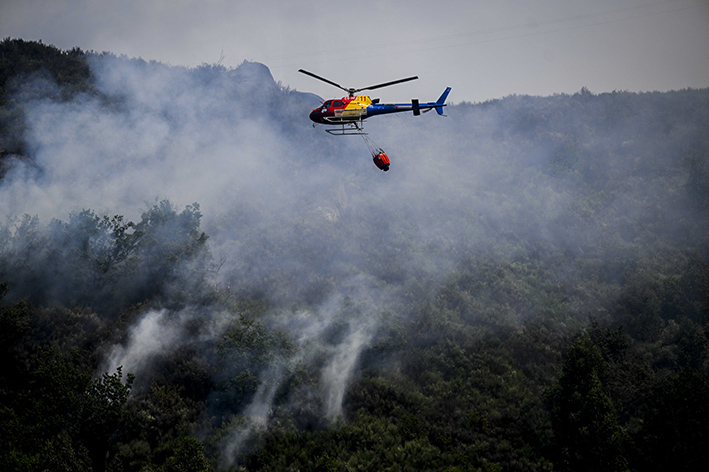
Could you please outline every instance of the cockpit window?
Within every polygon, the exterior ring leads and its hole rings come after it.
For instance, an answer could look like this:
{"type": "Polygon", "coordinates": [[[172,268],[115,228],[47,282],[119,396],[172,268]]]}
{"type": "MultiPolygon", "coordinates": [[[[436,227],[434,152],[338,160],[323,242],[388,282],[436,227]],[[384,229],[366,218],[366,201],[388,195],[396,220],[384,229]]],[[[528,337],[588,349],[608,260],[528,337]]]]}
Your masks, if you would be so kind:
{"type": "Polygon", "coordinates": [[[335,107],[342,107],[344,105],[342,100],[337,100],[333,102],[332,106],[335,107]]]}
{"type": "Polygon", "coordinates": [[[329,108],[331,106],[332,102],[332,100],[329,100],[325,102],[322,106],[324,108],[329,108]]]}

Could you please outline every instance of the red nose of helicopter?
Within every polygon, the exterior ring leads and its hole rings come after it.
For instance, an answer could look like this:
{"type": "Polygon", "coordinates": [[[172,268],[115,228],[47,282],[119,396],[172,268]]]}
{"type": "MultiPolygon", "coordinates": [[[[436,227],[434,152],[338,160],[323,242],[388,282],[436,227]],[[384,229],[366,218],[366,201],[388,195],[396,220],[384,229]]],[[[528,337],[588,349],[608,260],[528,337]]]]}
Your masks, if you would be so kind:
{"type": "Polygon", "coordinates": [[[325,119],[327,108],[316,108],[310,113],[309,117],[313,122],[323,124],[327,124],[327,121],[325,119]]]}

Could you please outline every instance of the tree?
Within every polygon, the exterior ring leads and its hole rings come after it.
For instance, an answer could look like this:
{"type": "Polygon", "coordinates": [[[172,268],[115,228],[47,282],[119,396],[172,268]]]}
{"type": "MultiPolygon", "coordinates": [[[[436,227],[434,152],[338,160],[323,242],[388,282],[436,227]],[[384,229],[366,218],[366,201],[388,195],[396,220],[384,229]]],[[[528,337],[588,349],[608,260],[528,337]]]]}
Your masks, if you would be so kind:
{"type": "Polygon", "coordinates": [[[659,471],[666,470],[691,471],[703,469],[709,461],[709,453],[706,446],[709,439],[709,377],[692,369],[685,369],[679,375],[668,378],[658,383],[644,407],[643,426],[638,439],[640,450],[639,462],[643,470],[659,471]]]}
{"type": "Polygon", "coordinates": [[[206,247],[207,235],[199,229],[202,215],[198,204],[187,205],[180,214],[169,201],[163,200],[143,213],[141,220],[134,228],[140,239],[137,243],[137,255],[140,261],[134,283],[138,282],[143,298],[166,293],[174,298],[180,299],[185,296],[185,292],[200,293],[210,267],[211,257],[206,247]]]}
{"type": "Polygon", "coordinates": [[[578,338],[568,351],[557,385],[550,392],[552,407],[552,422],[560,469],[573,471],[624,470],[628,467],[623,451],[625,434],[619,425],[616,409],[604,386],[606,379],[606,366],[600,351],[587,333],[578,338]]]}
{"type": "Polygon", "coordinates": [[[124,384],[122,380],[122,370],[120,366],[115,374],[105,373],[99,378],[91,382],[85,392],[82,416],[81,434],[84,444],[88,447],[94,472],[101,472],[105,470],[111,446],[119,438],[129,419],[125,406],[135,377],[129,373],[124,384]]]}
{"type": "MultiPolygon", "coordinates": [[[[29,321],[30,317],[28,304],[24,301],[20,301],[8,306],[0,304],[0,354],[3,354],[14,345],[16,341],[29,331],[29,321]]],[[[8,291],[8,284],[4,282],[0,284],[0,303],[8,291]]],[[[3,361],[1,369],[8,367],[3,361]]]]}
{"type": "Polygon", "coordinates": [[[212,465],[206,457],[204,453],[204,449],[201,443],[197,440],[191,437],[184,437],[178,443],[173,454],[165,462],[158,472],[211,472],[213,469],[212,465]]]}

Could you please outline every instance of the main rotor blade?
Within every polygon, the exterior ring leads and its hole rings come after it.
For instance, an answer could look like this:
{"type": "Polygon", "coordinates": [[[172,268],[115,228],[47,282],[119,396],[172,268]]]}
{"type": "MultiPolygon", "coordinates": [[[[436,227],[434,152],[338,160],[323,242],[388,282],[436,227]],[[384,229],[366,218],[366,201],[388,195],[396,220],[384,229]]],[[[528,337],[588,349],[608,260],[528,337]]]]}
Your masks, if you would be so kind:
{"type": "Polygon", "coordinates": [[[299,72],[305,74],[322,81],[339,88],[349,93],[350,91],[349,89],[345,88],[338,84],[327,79],[310,72],[303,69],[299,69],[299,72]]]}
{"type": "Polygon", "coordinates": [[[418,79],[418,76],[412,76],[414,77],[410,77],[389,82],[371,86],[363,88],[357,89],[355,89],[355,92],[357,92],[365,90],[372,90],[380,88],[405,82],[418,79]]]}

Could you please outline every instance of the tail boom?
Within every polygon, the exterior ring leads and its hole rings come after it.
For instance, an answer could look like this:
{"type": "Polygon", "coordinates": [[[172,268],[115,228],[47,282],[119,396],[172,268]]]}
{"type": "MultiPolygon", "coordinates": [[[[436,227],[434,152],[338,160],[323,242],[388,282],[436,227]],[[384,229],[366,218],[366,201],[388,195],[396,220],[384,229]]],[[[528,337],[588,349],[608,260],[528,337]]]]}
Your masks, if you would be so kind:
{"type": "Polygon", "coordinates": [[[372,101],[366,110],[366,115],[362,119],[377,115],[401,112],[410,111],[416,116],[429,111],[435,109],[439,115],[443,115],[443,107],[448,106],[445,102],[452,88],[448,86],[436,102],[430,102],[420,103],[418,99],[414,99],[409,103],[382,104],[377,101],[372,101]]]}

